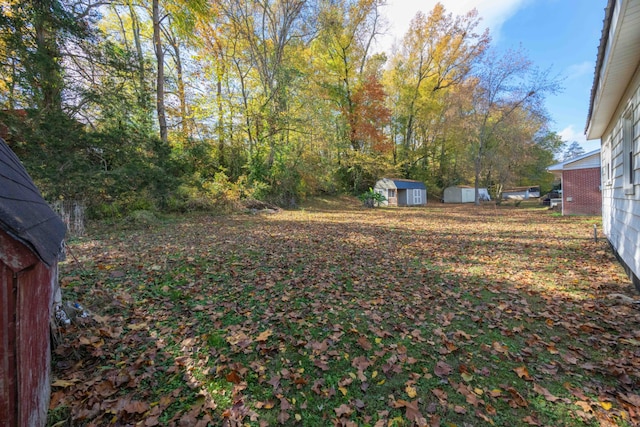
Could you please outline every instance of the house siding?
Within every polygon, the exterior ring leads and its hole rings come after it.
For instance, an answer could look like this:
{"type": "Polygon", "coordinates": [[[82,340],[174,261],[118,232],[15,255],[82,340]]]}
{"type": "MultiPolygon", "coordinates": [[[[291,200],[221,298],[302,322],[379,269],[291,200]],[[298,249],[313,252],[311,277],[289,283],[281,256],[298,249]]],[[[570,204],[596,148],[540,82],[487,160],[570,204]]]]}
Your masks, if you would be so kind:
{"type": "Polygon", "coordinates": [[[563,215],[601,215],[602,197],[600,189],[600,167],[593,168],[566,170],[562,173],[563,196],[563,215]]]}
{"type": "Polygon", "coordinates": [[[602,136],[602,206],[603,230],[613,248],[629,273],[636,286],[640,289],[640,251],[638,247],[640,240],[640,198],[639,141],[640,127],[639,123],[640,85],[640,73],[637,69],[625,95],[622,99],[606,131],[602,136]],[[634,173],[634,184],[629,188],[625,188],[624,157],[623,149],[624,127],[625,116],[629,117],[629,113],[631,118],[634,138],[632,142],[633,151],[632,162],[634,173]]]}

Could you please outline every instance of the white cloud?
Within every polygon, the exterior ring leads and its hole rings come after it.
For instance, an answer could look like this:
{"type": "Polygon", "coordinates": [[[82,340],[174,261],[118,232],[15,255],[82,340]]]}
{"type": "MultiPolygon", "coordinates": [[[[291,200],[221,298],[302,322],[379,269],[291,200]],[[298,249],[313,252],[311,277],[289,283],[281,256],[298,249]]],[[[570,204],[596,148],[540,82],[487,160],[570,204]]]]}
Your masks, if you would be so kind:
{"type": "MultiPolygon", "coordinates": [[[[480,31],[489,28],[494,40],[500,38],[500,29],[504,23],[520,9],[533,0],[440,0],[447,12],[451,12],[455,15],[465,14],[472,9],[477,9],[482,20],[480,24],[480,31]]],[[[386,49],[396,40],[400,39],[407,30],[410,22],[418,10],[428,15],[438,1],[434,0],[389,0],[382,13],[389,19],[390,27],[389,34],[380,41],[381,48],[386,49]]]]}
{"type": "Polygon", "coordinates": [[[587,141],[584,132],[575,130],[573,125],[569,125],[569,126],[557,133],[565,143],[569,144],[575,141],[579,142],[583,147],[587,141]]]}
{"type": "Polygon", "coordinates": [[[588,76],[592,76],[594,72],[595,67],[594,62],[590,61],[586,61],[577,64],[573,64],[567,67],[566,74],[568,79],[571,80],[587,75],[588,76]]]}
{"type": "Polygon", "coordinates": [[[558,133],[558,134],[568,147],[573,141],[577,141],[586,153],[590,152],[599,148],[600,148],[600,140],[591,140],[587,141],[584,132],[580,131],[576,131],[573,125],[570,125],[558,133]]]}

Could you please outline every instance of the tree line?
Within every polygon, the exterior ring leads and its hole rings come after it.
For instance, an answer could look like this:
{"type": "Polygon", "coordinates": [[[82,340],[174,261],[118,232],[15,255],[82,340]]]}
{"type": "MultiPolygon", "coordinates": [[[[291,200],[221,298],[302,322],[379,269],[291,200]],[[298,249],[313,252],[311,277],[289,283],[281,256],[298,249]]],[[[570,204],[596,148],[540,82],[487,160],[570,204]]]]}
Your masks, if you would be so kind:
{"type": "Polygon", "coordinates": [[[48,199],[83,199],[95,216],[117,216],[136,209],[208,210],[249,196],[287,206],[310,195],[346,192],[359,194],[384,175],[425,181],[432,195],[452,184],[470,184],[497,192],[506,185],[551,185],[546,169],[563,144],[559,136],[549,130],[549,118],[543,106],[545,96],[560,91],[559,79],[536,67],[521,50],[497,52],[475,9],[457,17],[438,4],[428,13],[418,12],[405,33],[389,52],[380,52],[378,42],[388,27],[382,0],[0,0],[0,129],[48,199]]]}

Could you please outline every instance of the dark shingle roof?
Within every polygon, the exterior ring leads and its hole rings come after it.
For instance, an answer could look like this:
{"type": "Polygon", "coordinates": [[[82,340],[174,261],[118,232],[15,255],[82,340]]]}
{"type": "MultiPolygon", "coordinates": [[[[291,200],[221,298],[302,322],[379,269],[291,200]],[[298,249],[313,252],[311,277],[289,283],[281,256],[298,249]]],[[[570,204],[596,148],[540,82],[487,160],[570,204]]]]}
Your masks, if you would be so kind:
{"type": "Polygon", "coordinates": [[[18,158],[6,144],[4,140],[0,139],[0,228],[28,247],[49,267],[55,263],[62,250],[62,245],[66,230],[64,223],[45,201],[18,158]]]}

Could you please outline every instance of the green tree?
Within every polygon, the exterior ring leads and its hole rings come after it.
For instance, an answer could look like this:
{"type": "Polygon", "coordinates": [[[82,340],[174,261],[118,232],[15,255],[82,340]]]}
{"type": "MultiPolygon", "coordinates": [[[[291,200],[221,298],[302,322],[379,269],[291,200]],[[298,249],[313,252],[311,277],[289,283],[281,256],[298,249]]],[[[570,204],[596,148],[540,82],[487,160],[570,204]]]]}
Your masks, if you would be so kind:
{"type": "MultiPolygon", "coordinates": [[[[502,140],[500,130],[505,128],[507,121],[519,111],[542,119],[547,117],[543,105],[544,95],[556,93],[560,88],[558,79],[550,77],[549,71],[540,72],[521,51],[507,51],[501,55],[494,52],[486,54],[474,73],[473,84],[473,96],[471,109],[463,113],[468,116],[469,126],[468,141],[472,149],[474,167],[475,203],[479,205],[479,188],[484,164],[491,151],[491,145],[502,140]]],[[[498,150],[493,156],[502,156],[498,150]]]]}
{"type": "Polygon", "coordinates": [[[391,59],[392,65],[387,77],[389,91],[392,95],[394,116],[394,131],[397,150],[394,160],[401,165],[406,175],[411,174],[414,166],[432,153],[428,151],[435,146],[434,142],[443,139],[441,122],[446,109],[447,93],[462,82],[479,56],[483,53],[489,42],[488,30],[481,34],[476,32],[480,19],[475,9],[462,16],[454,16],[446,12],[441,3],[437,3],[428,16],[419,11],[411,22],[409,29],[402,39],[400,47],[391,59]]]}

